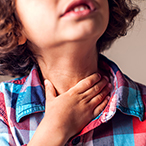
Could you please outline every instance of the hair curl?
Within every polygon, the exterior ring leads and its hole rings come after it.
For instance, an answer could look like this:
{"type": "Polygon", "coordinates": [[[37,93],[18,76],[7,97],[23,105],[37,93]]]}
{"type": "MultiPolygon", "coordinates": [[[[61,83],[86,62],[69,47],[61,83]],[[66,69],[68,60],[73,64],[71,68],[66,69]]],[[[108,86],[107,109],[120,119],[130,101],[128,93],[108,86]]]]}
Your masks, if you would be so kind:
{"type": "MultiPolygon", "coordinates": [[[[17,75],[22,76],[28,74],[33,65],[33,64],[37,64],[37,62],[34,55],[29,48],[27,41],[24,45],[18,45],[18,42],[21,35],[22,25],[16,13],[15,4],[15,0],[0,0],[0,74],[3,75],[8,75],[15,76],[17,75]]],[[[134,18],[140,11],[141,10],[137,6],[133,4],[131,0],[108,0],[109,3],[110,17],[108,26],[105,32],[97,42],[98,53],[99,52],[101,52],[109,48],[114,41],[118,38],[127,34],[127,30],[132,27],[134,22],[134,18]]]]}

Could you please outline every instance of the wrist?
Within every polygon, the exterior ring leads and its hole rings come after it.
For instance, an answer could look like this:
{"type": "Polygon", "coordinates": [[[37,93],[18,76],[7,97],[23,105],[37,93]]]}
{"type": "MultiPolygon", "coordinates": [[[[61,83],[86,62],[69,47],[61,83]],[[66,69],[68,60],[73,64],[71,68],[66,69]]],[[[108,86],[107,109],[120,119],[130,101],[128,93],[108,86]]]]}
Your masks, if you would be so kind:
{"type": "Polygon", "coordinates": [[[57,126],[57,124],[55,127],[55,124],[49,120],[49,122],[45,117],[41,122],[36,131],[33,137],[29,143],[28,146],[43,146],[41,145],[50,146],[64,146],[67,142],[70,137],[66,134],[65,133],[62,127],[57,126]]]}

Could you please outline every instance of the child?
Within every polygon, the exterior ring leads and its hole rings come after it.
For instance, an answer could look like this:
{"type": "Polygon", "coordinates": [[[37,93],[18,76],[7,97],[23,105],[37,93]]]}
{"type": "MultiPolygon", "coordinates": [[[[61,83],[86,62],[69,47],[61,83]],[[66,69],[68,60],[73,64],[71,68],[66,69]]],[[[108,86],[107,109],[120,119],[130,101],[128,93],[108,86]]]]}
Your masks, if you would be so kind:
{"type": "Polygon", "coordinates": [[[100,146],[142,146],[146,145],[146,119],[145,115],[146,97],[146,87],[134,82],[122,73],[114,63],[100,54],[101,51],[107,50],[115,39],[126,34],[128,28],[132,27],[134,17],[139,13],[139,9],[129,0],[42,0],[0,0],[0,68],[1,74],[8,74],[12,76],[18,75],[21,77],[8,82],[0,83],[0,142],[2,146],[14,145],[43,146],[62,146],[64,145],[69,146],[73,145],[100,146]],[[112,89],[109,100],[108,95],[112,84],[112,89]]]}

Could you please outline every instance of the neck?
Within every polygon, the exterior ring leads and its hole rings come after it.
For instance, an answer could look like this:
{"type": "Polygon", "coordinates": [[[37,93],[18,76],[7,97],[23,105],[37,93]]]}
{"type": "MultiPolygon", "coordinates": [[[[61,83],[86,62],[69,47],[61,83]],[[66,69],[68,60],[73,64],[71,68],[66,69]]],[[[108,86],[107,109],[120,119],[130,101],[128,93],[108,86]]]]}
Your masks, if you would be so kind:
{"type": "Polygon", "coordinates": [[[83,43],[84,44],[76,45],[77,44],[73,45],[74,44],[69,45],[65,45],[61,46],[58,48],[50,48],[45,50],[44,52],[42,51],[41,55],[42,57],[37,59],[44,79],[46,79],[50,80],[56,89],[57,93],[60,94],[64,93],[65,92],[72,87],[78,82],[82,79],[98,71],[98,68],[97,63],[98,57],[96,49],[96,47],[92,45],[86,45],[83,43]]]}

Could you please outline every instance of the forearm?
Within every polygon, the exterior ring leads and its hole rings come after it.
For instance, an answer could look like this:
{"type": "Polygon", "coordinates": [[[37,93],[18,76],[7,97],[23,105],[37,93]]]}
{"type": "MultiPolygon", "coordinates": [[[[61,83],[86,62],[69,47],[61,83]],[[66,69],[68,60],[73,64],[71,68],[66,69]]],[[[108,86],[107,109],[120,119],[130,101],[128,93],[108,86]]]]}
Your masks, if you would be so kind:
{"type": "Polygon", "coordinates": [[[66,135],[63,129],[59,128],[56,126],[52,125],[52,123],[45,119],[44,118],[38,127],[33,137],[27,146],[43,146],[41,145],[48,146],[64,146],[68,140],[69,139],[68,135],[66,135]]]}

